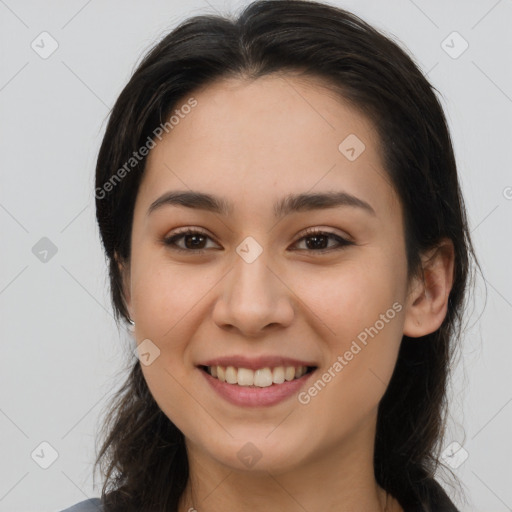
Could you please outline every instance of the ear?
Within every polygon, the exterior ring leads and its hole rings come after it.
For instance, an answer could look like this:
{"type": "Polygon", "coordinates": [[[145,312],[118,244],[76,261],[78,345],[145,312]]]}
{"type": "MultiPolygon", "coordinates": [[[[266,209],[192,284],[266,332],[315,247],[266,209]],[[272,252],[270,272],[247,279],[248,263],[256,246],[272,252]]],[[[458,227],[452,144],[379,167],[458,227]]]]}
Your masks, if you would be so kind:
{"type": "Polygon", "coordinates": [[[114,258],[118,266],[121,278],[122,293],[124,302],[127,310],[131,318],[133,318],[131,308],[131,290],[130,269],[129,262],[127,262],[120,257],[116,251],[114,254],[114,258]]]}
{"type": "Polygon", "coordinates": [[[437,247],[422,255],[422,275],[413,279],[409,286],[409,291],[406,302],[406,308],[403,334],[412,337],[421,337],[436,331],[441,325],[447,313],[449,296],[453,283],[454,261],[454,248],[453,243],[450,239],[444,238],[437,247]]]}

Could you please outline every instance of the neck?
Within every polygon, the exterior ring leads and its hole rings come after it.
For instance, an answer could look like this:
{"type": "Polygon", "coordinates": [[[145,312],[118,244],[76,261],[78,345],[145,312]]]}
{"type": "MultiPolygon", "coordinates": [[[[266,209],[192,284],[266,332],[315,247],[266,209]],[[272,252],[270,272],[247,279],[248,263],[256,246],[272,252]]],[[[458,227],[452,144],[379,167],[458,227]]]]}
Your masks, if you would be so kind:
{"type": "Polygon", "coordinates": [[[373,444],[375,429],[362,427],[341,446],[332,447],[324,453],[316,454],[301,462],[297,467],[278,473],[270,469],[260,470],[239,471],[215,461],[197,447],[187,441],[187,449],[189,461],[189,478],[187,486],[180,503],[179,512],[212,512],[220,510],[231,512],[242,510],[250,510],[256,512],[290,512],[300,510],[321,510],[325,512],[337,512],[347,510],[355,512],[372,511],[392,512],[401,510],[396,501],[381,488],[375,480],[373,464],[373,444]]]}

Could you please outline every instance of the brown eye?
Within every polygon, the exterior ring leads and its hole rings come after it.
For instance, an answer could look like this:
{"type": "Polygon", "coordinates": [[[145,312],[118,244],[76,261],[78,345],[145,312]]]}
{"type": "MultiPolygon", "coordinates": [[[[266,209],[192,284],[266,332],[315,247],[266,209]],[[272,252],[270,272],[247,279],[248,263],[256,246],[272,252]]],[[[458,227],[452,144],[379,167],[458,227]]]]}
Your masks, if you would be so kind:
{"type": "Polygon", "coordinates": [[[200,253],[204,252],[206,241],[211,238],[201,231],[190,229],[178,233],[164,239],[165,245],[170,247],[175,250],[187,252],[200,253]],[[177,241],[183,240],[184,246],[177,245],[177,241]]]}
{"type": "Polygon", "coordinates": [[[341,249],[347,246],[354,245],[354,243],[345,239],[339,235],[329,232],[318,230],[309,230],[298,242],[305,240],[306,242],[306,249],[298,249],[301,250],[306,250],[310,252],[328,252],[328,251],[341,249]],[[329,240],[333,240],[336,244],[329,246],[329,240]]]}

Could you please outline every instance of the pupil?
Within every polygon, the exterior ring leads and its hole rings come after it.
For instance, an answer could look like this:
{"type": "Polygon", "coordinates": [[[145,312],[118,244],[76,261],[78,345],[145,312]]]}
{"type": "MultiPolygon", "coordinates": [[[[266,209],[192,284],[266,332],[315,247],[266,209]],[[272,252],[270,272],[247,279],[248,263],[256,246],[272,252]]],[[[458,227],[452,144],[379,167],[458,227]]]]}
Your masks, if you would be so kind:
{"type": "Polygon", "coordinates": [[[314,235],[307,238],[306,245],[307,245],[309,249],[315,248],[318,249],[318,248],[323,249],[325,248],[325,244],[326,236],[324,235],[314,235]],[[314,240],[313,245],[308,242],[309,240],[314,240]],[[322,245],[321,241],[319,244],[319,239],[320,239],[324,242],[322,245]]]}
{"type": "Polygon", "coordinates": [[[198,241],[198,239],[204,239],[204,236],[200,235],[187,235],[186,239],[185,237],[186,243],[184,244],[188,247],[186,248],[199,248],[196,246],[201,244],[201,240],[198,241]],[[194,241],[190,244],[189,244],[186,242],[190,240],[191,239],[194,241]]]}

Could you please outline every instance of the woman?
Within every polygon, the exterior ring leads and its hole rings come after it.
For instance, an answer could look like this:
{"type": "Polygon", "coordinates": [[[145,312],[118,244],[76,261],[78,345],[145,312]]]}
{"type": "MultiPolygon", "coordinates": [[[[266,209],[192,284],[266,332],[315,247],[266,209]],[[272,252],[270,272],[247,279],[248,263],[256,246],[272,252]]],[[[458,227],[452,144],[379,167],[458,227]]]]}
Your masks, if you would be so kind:
{"type": "Polygon", "coordinates": [[[443,443],[448,372],[464,306],[472,248],[447,123],[433,88],[403,49],[351,13],[312,1],[253,1],[235,20],[212,16],[195,17],[181,24],[150,51],[125,87],[113,108],[98,158],[96,174],[97,221],[110,267],[111,292],[116,318],[132,323],[137,355],[128,378],[112,404],[104,429],[105,438],[97,459],[105,476],[102,498],[83,502],[68,511],[316,511],[457,511],[434,477],[443,443]]]}

